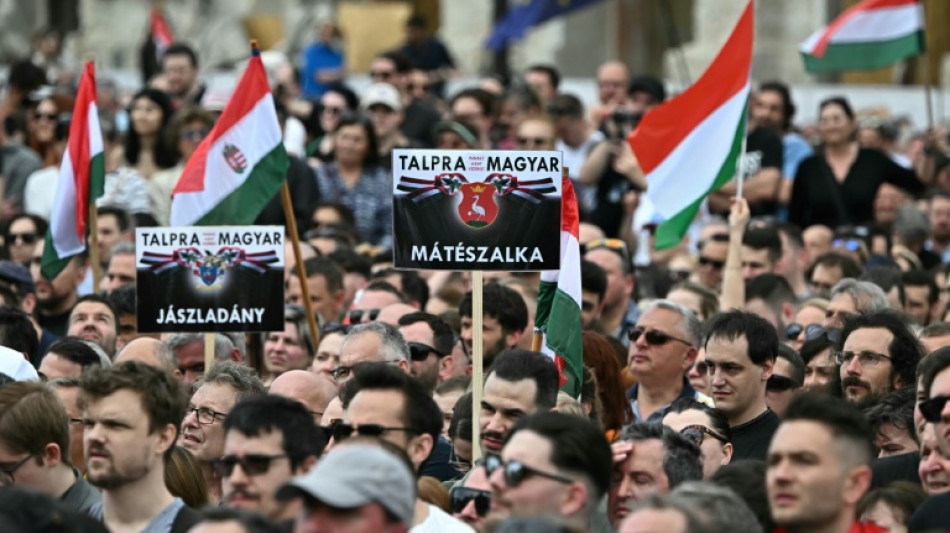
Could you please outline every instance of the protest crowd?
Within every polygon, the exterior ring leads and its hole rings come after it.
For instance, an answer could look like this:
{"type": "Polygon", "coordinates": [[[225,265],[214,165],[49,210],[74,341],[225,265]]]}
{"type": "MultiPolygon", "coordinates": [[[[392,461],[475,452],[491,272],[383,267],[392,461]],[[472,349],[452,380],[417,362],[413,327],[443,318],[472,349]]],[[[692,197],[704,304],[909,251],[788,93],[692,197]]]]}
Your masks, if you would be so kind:
{"type": "MultiPolygon", "coordinates": [[[[67,146],[80,72],[66,72],[47,48],[10,67],[0,137],[3,189],[0,280],[0,531],[254,533],[277,532],[750,532],[950,532],[950,138],[943,116],[931,126],[864,117],[844,95],[822,101],[815,125],[796,122],[794,95],[783,82],[753,79],[739,178],[710,193],[680,243],[657,250],[646,174],[627,140],[649,111],[672,97],[663,81],[612,61],[596,66],[597,106],[561,90],[558,66],[537,63],[510,79],[491,77],[448,95],[445,82],[458,74],[447,48],[414,16],[406,23],[406,44],[372,59],[370,85],[358,94],[348,84],[336,26],[326,20],[299,62],[270,68],[271,88],[289,162],[286,175],[306,280],[297,271],[290,235],[284,247],[284,328],[264,333],[138,332],[136,229],[170,225],[172,191],[225,105],[203,85],[198,54],[184,41],[166,46],[151,78],[133,95],[101,83],[97,100],[106,178],[95,221],[97,266],[88,251],[71,258],[52,280],[41,269],[56,215],[55,192],[67,146]],[[560,391],[564,369],[534,345],[540,272],[485,271],[478,318],[471,272],[393,268],[393,153],[396,149],[559,151],[577,195],[580,218],[580,319],[583,365],[577,396],[560,391]],[[473,385],[473,338],[481,338],[482,383],[473,385]],[[305,291],[318,321],[318,338],[308,328],[305,291]]],[[[277,194],[253,223],[289,226],[277,194]]]]}

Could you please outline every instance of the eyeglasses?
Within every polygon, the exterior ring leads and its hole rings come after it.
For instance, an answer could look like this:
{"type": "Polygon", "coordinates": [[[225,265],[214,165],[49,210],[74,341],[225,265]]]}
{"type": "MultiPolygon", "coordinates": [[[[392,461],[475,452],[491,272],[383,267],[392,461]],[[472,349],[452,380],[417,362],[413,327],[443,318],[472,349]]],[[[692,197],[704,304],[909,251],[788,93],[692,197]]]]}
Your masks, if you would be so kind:
{"type": "Polygon", "coordinates": [[[837,343],[841,337],[841,330],[833,328],[826,328],[818,324],[810,324],[804,327],[797,323],[793,323],[788,326],[786,330],[786,335],[789,340],[795,340],[801,333],[804,329],[806,341],[812,341],[824,336],[832,343],[837,343]]]}
{"type": "Polygon", "coordinates": [[[481,517],[486,516],[490,508],[491,498],[491,493],[488,491],[463,487],[455,487],[450,491],[451,511],[454,514],[458,514],[464,511],[464,510],[473,500],[476,514],[481,517]]]}
{"type": "Polygon", "coordinates": [[[688,440],[694,443],[697,447],[701,446],[704,441],[706,435],[711,436],[725,445],[729,441],[723,436],[703,425],[697,424],[694,425],[689,425],[680,430],[680,434],[688,440]]]}
{"type": "Polygon", "coordinates": [[[723,269],[725,265],[725,261],[711,259],[706,257],[700,256],[698,261],[701,266],[712,266],[714,270],[719,270],[723,269]]]}
{"type": "Polygon", "coordinates": [[[358,310],[353,310],[348,313],[349,322],[351,325],[361,323],[364,313],[368,314],[368,318],[370,322],[375,321],[378,316],[380,312],[380,309],[374,309],[364,310],[356,309],[358,310]]]}
{"type": "Polygon", "coordinates": [[[941,421],[942,417],[942,413],[948,401],[950,401],[950,396],[938,396],[919,403],[919,408],[922,416],[927,422],[936,423],[941,421]]]}
{"type": "Polygon", "coordinates": [[[193,141],[202,141],[209,132],[209,130],[205,128],[190,128],[188,129],[183,129],[180,133],[179,137],[184,140],[193,141]]]}
{"type": "Polygon", "coordinates": [[[218,412],[208,408],[191,408],[186,411],[186,415],[192,412],[196,414],[197,421],[201,424],[206,425],[210,425],[214,423],[216,419],[226,419],[227,413],[218,412]]]}
{"type": "Polygon", "coordinates": [[[338,443],[350,437],[355,433],[362,437],[380,437],[386,433],[392,431],[403,431],[414,434],[418,433],[417,429],[405,427],[388,427],[377,424],[363,424],[355,426],[341,422],[330,426],[329,431],[335,442],[338,443]]]}
{"type": "Polygon", "coordinates": [[[777,375],[774,374],[768,378],[766,386],[767,391],[778,392],[782,392],[797,388],[800,386],[797,382],[790,378],[785,376],[777,375]]]}
{"type": "Polygon", "coordinates": [[[13,465],[9,468],[5,469],[0,469],[0,485],[6,485],[15,483],[15,479],[14,475],[17,470],[29,460],[35,457],[36,453],[31,453],[26,457],[13,465]]]}
{"type": "Polygon", "coordinates": [[[862,242],[856,239],[842,239],[838,238],[840,239],[835,239],[832,243],[832,248],[843,248],[851,252],[855,252],[861,250],[862,242]]]}
{"type": "Polygon", "coordinates": [[[412,361],[420,362],[428,359],[430,353],[434,353],[440,357],[446,355],[441,353],[433,347],[422,343],[410,342],[408,344],[410,352],[410,357],[412,361]]]}
{"type": "Polygon", "coordinates": [[[533,475],[566,484],[572,484],[574,480],[567,477],[545,472],[526,466],[522,462],[515,460],[504,462],[500,456],[492,454],[486,454],[484,463],[486,475],[490,478],[497,469],[502,469],[506,484],[510,489],[518,486],[529,477],[533,475]]]}
{"type": "Polygon", "coordinates": [[[386,80],[390,79],[395,73],[391,71],[371,71],[370,76],[375,79],[386,80]]]}
{"type": "Polygon", "coordinates": [[[517,141],[518,145],[520,146],[543,147],[551,144],[551,139],[547,138],[543,138],[537,137],[538,138],[522,137],[518,136],[517,141]]]}
{"type": "Polygon", "coordinates": [[[334,333],[341,333],[345,335],[349,332],[350,326],[348,325],[334,322],[332,323],[328,323],[323,326],[321,333],[322,333],[321,337],[327,335],[334,333]]]}
{"type": "Polygon", "coordinates": [[[584,253],[599,249],[608,249],[617,253],[626,259],[628,253],[628,249],[626,244],[623,240],[615,238],[609,238],[605,239],[596,239],[585,244],[584,253]]]}
{"type": "Polygon", "coordinates": [[[340,107],[332,106],[326,106],[321,109],[321,113],[324,113],[332,115],[342,115],[344,109],[340,107]]]}
{"type": "Polygon", "coordinates": [[[637,342],[642,334],[648,346],[659,346],[664,345],[672,341],[677,341],[687,346],[692,346],[693,344],[687,341],[654,329],[652,330],[645,330],[641,328],[636,328],[629,332],[628,337],[631,342],[637,342]]]}
{"type": "Polygon", "coordinates": [[[465,358],[469,361],[471,361],[472,357],[467,344],[465,342],[461,337],[456,337],[455,341],[461,344],[461,349],[465,358]]]}
{"type": "Polygon", "coordinates": [[[25,244],[34,244],[37,239],[37,233],[10,233],[8,237],[11,243],[14,242],[19,241],[25,244]]]}
{"type": "Polygon", "coordinates": [[[211,461],[211,465],[214,472],[221,478],[229,477],[232,475],[235,465],[240,465],[244,473],[249,476],[255,476],[264,474],[269,471],[271,463],[275,460],[283,458],[288,458],[286,454],[267,455],[261,454],[251,454],[243,456],[223,456],[218,459],[211,461]]]}
{"type": "Polygon", "coordinates": [[[870,351],[852,352],[854,351],[837,351],[835,354],[835,361],[837,365],[846,366],[850,364],[856,357],[860,365],[863,367],[877,366],[883,360],[892,361],[891,357],[878,353],[870,351]]]}

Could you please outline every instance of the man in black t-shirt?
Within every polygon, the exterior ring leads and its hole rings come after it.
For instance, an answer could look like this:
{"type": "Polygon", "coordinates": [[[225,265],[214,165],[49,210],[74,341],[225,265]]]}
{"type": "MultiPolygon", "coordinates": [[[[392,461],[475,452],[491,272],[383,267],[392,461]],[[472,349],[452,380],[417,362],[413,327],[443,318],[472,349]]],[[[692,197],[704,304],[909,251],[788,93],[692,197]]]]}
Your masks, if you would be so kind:
{"type": "Polygon", "coordinates": [[[778,351],[778,336],[775,328],[763,318],[750,312],[735,310],[717,315],[707,326],[709,333],[706,343],[706,363],[716,407],[727,415],[732,433],[733,459],[765,459],[770,441],[780,422],[778,416],[769,409],[766,402],[766,384],[772,373],[778,351]]]}
{"type": "MultiPolygon", "coordinates": [[[[764,127],[756,127],[748,132],[745,148],[740,165],[743,178],[743,196],[748,201],[752,216],[775,215],[777,210],[777,203],[782,177],[783,153],[782,140],[776,132],[764,127]]],[[[728,215],[731,200],[737,194],[737,182],[733,180],[708,197],[711,213],[728,215]]]]}

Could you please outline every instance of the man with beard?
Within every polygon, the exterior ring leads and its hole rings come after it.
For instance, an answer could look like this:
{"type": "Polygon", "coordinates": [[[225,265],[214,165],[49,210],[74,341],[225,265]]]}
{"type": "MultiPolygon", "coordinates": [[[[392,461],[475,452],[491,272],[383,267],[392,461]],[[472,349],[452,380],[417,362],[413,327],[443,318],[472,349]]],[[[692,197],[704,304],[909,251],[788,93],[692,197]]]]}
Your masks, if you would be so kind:
{"type": "MultiPolygon", "coordinates": [[[[483,322],[481,335],[483,339],[483,367],[487,370],[491,367],[495,356],[504,349],[516,347],[528,324],[528,310],[521,296],[514,290],[496,283],[490,283],[483,288],[483,322]]],[[[460,336],[471,354],[472,348],[473,329],[472,308],[472,292],[467,292],[459,307],[461,326],[460,336]]]]}
{"type": "Polygon", "coordinates": [[[84,253],[72,258],[61,272],[52,280],[47,279],[41,272],[41,259],[43,255],[44,239],[38,239],[34,249],[30,272],[36,287],[36,294],[37,306],[35,310],[35,317],[42,328],[59,337],[65,336],[68,329],[70,311],[78,300],[78,287],[85,277],[88,264],[88,256],[84,253]]]}
{"type": "Polygon", "coordinates": [[[94,343],[103,349],[111,359],[115,354],[116,341],[119,331],[118,314],[112,304],[104,297],[94,294],[90,294],[79,298],[69,315],[69,327],[67,335],[71,337],[77,337],[94,343]]]}
{"type": "Polygon", "coordinates": [[[208,501],[214,505],[221,500],[221,490],[220,479],[215,478],[210,462],[222,456],[224,449],[224,420],[237,402],[265,394],[264,384],[251,368],[229,361],[215,363],[198,383],[196,389],[189,402],[187,413],[181,423],[181,435],[179,445],[189,450],[201,464],[201,470],[208,486],[208,501]]]}
{"type": "Polygon", "coordinates": [[[552,409],[556,404],[559,383],[557,369],[551,359],[539,353],[518,349],[508,349],[498,355],[486,379],[478,417],[480,427],[481,447],[483,453],[500,454],[516,422],[525,416],[552,409]]]}
{"type": "Polygon", "coordinates": [[[399,329],[408,344],[410,353],[410,374],[420,381],[430,394],[434,392],[437,385],[452,376],[455,367],[452,352],[454,341],[454,335],[450,325],[437,316],[423,312],[416,312],[402,316],[399,320],[399,329]]]}
{"type": "Polygon", "coordinates": [[[779,193],[779,202],[787,205],[791,193],[792,183],[798,167],[801,161],[812,154],[813,150],[810,144],[799,134],[792,130],[792,122],[796,109],[791,99],[789,88],[783,83],[776,81],[762,83],[758,92],[750,103],[750,119],[755,128],[764,127],[777,133],[781,138],[783,151],[782,166],[782,180],[779,193]]]}
{"type": "Polygon", "coordinates": [[[925,245],[925,248],[939,255],[944,263],[950,262],[950,191],[944,190],[935,190],[932,194],[929,209],[929,216],[932,229],[931,238],[925,245]]]}
{"type": "Polygon", "coordinates": [[[102,490],[102,503],[91,508],[90,515],[102,521],[110,531],[168,531],[173,523],[181,525],[197,522],[197,514],[169,492],[164,481],[165,462],[170,458],[178,433],[178,426],[186,411],[186,397],[180,382],[166,371],[134,361],[119,364],[109,368],[89,368],[80,380],[80,404],[83,413],[85,462],[88,481],[102,490]]]}
{"type": "Polygon", "coordinates": [[[224,420],[225,441],[223,455],[212,463],[215,473],[221,480],[225,505],[259,513],[273,521],[289,520],[296,515],[296,508],[279,501],[275,498],[277,489],[293,477],[307,473],[317,461],[327,442],[326,435],[314,423],[312,414],[300,402],[275,395],[265,395],[248,399],[237,404],[224,420]]]}
{"type": "Polygon", "coordinates": [[[901,317],[893,311],[881,311],[854,317],[845,321],[842,336],[842,350],[834,355],[839,368],[843,397],[849,402],[864,407],[872,405],[883,395],[906,386],[914,387],[916,366],[924,352],[918,340],[901,317]]]}

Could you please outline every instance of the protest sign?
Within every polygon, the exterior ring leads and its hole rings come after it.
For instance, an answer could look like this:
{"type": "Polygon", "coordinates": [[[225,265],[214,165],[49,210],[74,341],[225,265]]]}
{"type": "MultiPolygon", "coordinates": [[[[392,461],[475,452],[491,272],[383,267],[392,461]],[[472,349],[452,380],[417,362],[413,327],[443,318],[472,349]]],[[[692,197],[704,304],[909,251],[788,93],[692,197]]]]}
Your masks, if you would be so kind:
{"type": "Polygon", "coordinates": [[[137,306],[138,330],[145,332],[271,331],[284,329],[284,228],[280,226],[202,226],[198,227],[136,228],[137,306]]]}
{"type": "Polygon", "coordinates": [[[521,271],[556,270],[559,263],[562,156],[560,152],[541,151],[395,150],[393,154],[394,232],[394,264],[398,268],[454,270],[488,270],[521,271]]]}

